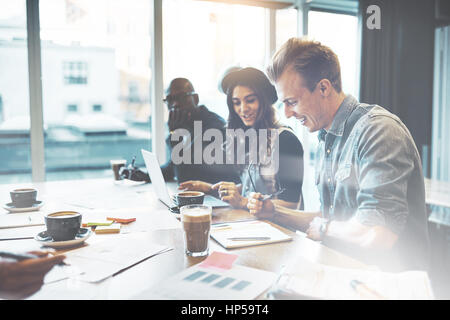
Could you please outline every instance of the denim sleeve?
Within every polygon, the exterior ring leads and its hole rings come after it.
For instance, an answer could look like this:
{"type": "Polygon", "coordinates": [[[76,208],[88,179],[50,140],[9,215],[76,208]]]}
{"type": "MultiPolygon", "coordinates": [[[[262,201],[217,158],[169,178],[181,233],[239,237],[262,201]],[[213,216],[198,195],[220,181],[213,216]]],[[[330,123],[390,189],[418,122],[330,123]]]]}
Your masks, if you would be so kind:
{"type": "Polygon", "coordinates": [[[372,115],[361,120],[366,123],[361,123],[356,149],[358,162],[359,191],[357,197],[358,209],[356,213],[356,220],[365,225],[379,225],[384,226],[399,235],[405,227],[408,214],[407,191],[408,180],[414,168],[414,143],[407,129],[396,120],[388,116],[372,115]]]}

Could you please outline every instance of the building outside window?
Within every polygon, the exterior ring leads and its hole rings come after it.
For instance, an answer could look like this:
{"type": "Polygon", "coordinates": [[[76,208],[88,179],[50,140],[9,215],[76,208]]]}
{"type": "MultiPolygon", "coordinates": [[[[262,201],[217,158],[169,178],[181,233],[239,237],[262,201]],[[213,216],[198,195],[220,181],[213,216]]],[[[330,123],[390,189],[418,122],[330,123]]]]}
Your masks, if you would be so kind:
{"type": "Polygon", "coordinates": [[[102,105],[100,104],[94,104],[92,107],[92,111],[95,112],[101,112],[102,110],[102,105]]]}
{"type": "MultiPolygon", "coordinates": [[[[39,0],[43,110],[45,145],[46,180],[53,180],[92,177],[105,177],[110,175],[109,160],[115,158],[131,159],[136,154],[139,167],[144,165],[139,149],[151,149],[151,117],[150,92],[152,75],[150,26],[153,22],[151,16],[151,0],[82,1],[39,0]]],[[[269,29],[268,8],[216,2],[189,0],[164,0],[162,16],[163,40],[163,88],[175,77],[185,77],[191,80],[200,97],[200,102],[226,119],[228,115],[225,95],[219,91],[219,81],[224,71],[231,66],[250,66],[265,70],[272,53],[268,49],[268,33],[274,31],[276,49],[289,38],[298,35],[298,10],[292,7],[275,11],[275,28],[269,29]]],[[[2,107],[0,127],[0,142],[5,142],[1,135],[14,129],[25,139],[20,150],[14,147],[8,153],[10,159],[1,159],[6,166],[6,174],[14,172],[16,181],[20,171],[26,181],[30,176],[28,78],[25,1],[12,2],[0,0],[0,63],[2,72],[0,76],[2,107]],[[20,81],[11,82],[11,75],[20,81]]],[[[358,80],[359,66],[356,62],[358,44],[356,16],[314,10],[310,7],[307,16],[308,35],[325,43],[338,53],[342,65],[344,90],[358,97],[358,80]],[[331,29],[322,27],[331,23],[336,27],[331,29]]],[[[312,150],[315,140],[293,121],[286,121],[300,136],[304,146],[312,150]]],[[[283,108],[279,105],[279,116],[283,119],[283,108]]],[[[2,182],[14,181],[2,178],[2,182]]],[[[164,109],[166,119],[169,113],[164,109]]]]}
{"type": "Polygon", "coordinates": [[[66,85],[79,84],[87,84],[88,80],[88,66],[86,62],[65,62],[67,61],[63,62],[63,68],[64,82],[66,85]]]}
{"type": "Polygon", "coordinates": [[[1,97],[0,128],[0,183],[19,183],[31,180],[30,134],[29,136],[30,126],[29,95],[28,86],[28,62],[25,0],[21,1],[14,1],[0,0],[0,93],[1,97]]]}
{"type": "Polygon", "coordinates": [[[74,113],[78,112],[78,105],[74,104],[70,104],[68,105],[67,106],[67,111],[70,112],[74,112],[74,113]]]}

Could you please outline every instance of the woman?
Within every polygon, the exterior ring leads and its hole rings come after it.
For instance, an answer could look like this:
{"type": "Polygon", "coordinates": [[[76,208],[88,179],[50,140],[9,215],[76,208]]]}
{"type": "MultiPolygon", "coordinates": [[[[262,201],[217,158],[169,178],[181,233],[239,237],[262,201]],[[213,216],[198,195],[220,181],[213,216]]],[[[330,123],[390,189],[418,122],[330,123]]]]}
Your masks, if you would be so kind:
{"type": "Polygon", "coordinates": [[[179,189],[202,191],[206,193],[210,193],[216,190],[223,201],[228,201],[234,208],[247,208],[248,197],[252,191],[268,195],[277,194],[273,196],[274,202],[291,208],[302,208],[301,193],[303,174],[303,151],[301,143],[292,131],[278,122],[275,116],[275,110],[272,106],[278,99],[275,89],[263,72],[253,68],[240,68],[231,70],[222,80],[222,91],[226,93],[229,112],[227,131],[236,133],[239,129],[251,136],[252,130],[257,136],[256,142],[243,139],[238,134],[234,134],[232,144],[227,138],[226,153],[235,155],[233,168],[240,174],[241,184],[224,181],[213,185],[202,181],[187,181],[180,184],[179,189]],[[239,163],[239,150],[245,149],[244,163],[239,163]]]}

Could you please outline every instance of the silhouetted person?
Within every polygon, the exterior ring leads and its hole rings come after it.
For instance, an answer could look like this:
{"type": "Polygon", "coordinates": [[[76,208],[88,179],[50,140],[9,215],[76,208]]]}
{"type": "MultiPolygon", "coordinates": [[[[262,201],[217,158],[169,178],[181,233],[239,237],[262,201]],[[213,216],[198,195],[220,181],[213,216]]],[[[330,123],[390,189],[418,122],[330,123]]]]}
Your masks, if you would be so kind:
{"type": "Polygon", "coordinates": [[[189,180],[200,180],[215,183],[224,180],[229,180],[234,181],[238,180],[233,170],[228,170],[228,166],[219,164],[207,165],[202,160],[202,164],[194,164],[194,143],[201,143],[201,152],[209,142],[203,142],[203,134],[206,130],[214,128],[223,131],[225,128],[225,120],[215,113],[210,111],[203,105],[198,105],[199,98],[190,81],[184,78],[177,78],[172,80],[166,92],[166,97],[164,100],[169,110],[169,114],[168,125],[170,133],[166,140],[167,148],[169,149],[171,156],[170,160],[162,166],[163,175],[166,181],[177,179],[179,183],[189,180]],[[183,143],[181,138],[173,141],[172,136],[177,129],[186,129],[189,133],[190,139],[182,152],[189,152],[190,163],[174,164],[172,157],[172,148],[179,143],[183,143]],[[197,136],[194,131],[194,122],[200,121],[202,130],[197,136]]]}

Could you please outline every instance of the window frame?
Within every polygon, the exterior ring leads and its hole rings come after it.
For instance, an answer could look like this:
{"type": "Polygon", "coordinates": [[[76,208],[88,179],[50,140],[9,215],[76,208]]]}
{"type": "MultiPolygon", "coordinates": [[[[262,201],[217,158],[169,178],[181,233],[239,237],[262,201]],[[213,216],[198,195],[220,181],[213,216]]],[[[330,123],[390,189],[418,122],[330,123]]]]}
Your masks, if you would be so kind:
{"type": "MultiPolygon", "coordinates": [[[[41,57],[39,11],[39,1],[33,0],[26,0],[28,56],[30,104],[30,139],[32,170],[32,182],[40,182],[45,181],[45,157],[43,112],[41,70],[41,57]]],[[[163,41],[162,26],[162,1],[168,0],[148,0],[152,2],[151,9],[152,20],[150,24],[152,41],[151,62],[151,77],[152,81],[151,88],[152,140],[152,149],[158,156],[160,163],[166,162],[164,110],[162,102],[164,92],[163,83],[163,58],[162,45],[163,41]]],[[[248,4],[266,8],[266,31],[266,56],[270,58],[276,49],[276,10],[282,10],[286,8],[294,8],[298,11],[297,20],[297,36],[307,35],[308,17],[309,10],[323,10],[334,13],[357,15],[358,5],[357,1],[317,0],[313,0],[306,2],[306,0],[254,0],[252,1],[243,1],[248,4]],[[271,8],[268,3],[277,4],[271,8]]],[[[229,3],[231,5],[239,1],[229,3]]]]}

